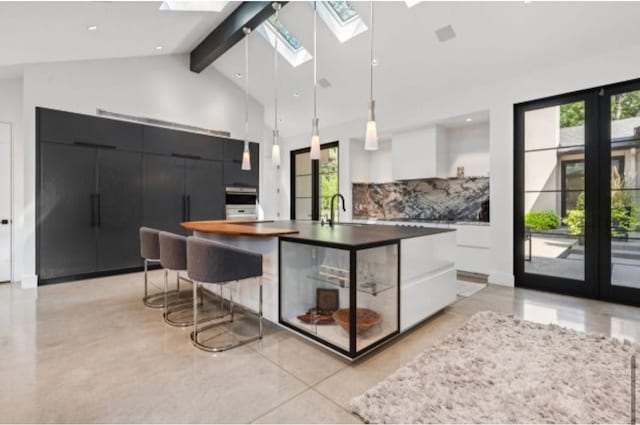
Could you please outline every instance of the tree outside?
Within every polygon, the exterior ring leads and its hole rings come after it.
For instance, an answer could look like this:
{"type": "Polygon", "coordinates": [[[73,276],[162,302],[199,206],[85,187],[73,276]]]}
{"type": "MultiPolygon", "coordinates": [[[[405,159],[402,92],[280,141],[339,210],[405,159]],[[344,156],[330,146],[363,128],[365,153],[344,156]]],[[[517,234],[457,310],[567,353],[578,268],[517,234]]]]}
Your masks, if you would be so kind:
{"type": "MultiPolygon", "coordinates": [[[[612,120],[618,120],[640,116],[640,91],[633,91],[612,96],[611,109],[611,114],[612,120]]],[[[560,106],[560,127],[564,128],[584,125],[585,110],[585,106],[584,102],[580,101],[575,103],[565,104],[560,106]]]]}

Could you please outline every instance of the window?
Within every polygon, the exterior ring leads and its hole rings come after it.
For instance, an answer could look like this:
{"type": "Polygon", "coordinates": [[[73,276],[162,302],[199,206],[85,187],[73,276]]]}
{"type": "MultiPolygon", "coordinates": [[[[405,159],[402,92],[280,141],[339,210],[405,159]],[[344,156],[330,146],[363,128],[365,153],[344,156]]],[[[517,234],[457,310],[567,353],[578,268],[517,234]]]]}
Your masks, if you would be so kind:
{"type": "Polygon", "coordinates": [[[339,41],[343,43],[364,32],[368,29],[364,22],[348,1],[328,1],[317,3],[318,10],[318,14],[323,21],[329,28],[339,41]]]}
{"type": "Polygon", "coordinates": [[[306,62],[312,58],[309,52],[304,48],[300,42],[286,27],[278,18],[277,20],[274,14],[255,30],[274,48],[277,40],[279,41],[277,47],[278,53],[283,57],[294,67],[296,67],[306,62]]]}
{"type": "MultiPolygon", "coordinates": [[[[562,161],[562,168],[561,172],[562,180],[562,201],[561,216],[566,217],[568,211],[576,208],[579,194],[583,191],[585,175],[584,166],[584,159],[579,159],[575,160],[568,160],[562,161]]],[[[624,176],[624,170],[625,156],[616,156],[611,158],[611,169],[616,171],[624,176]]]]}
{"type": "MultiPolygon", "coordinates": [[[[323,217],[330,217],[330,205],[331,199],[339,190],[339,170],[338,166],[339,150],[338,142],[321,145],[321,160],[310,160],[310,148],[291,151],[291,192],[292,196],[291,209],[291,218],[299,220],[318,220],[323,217]]],[[[334,206],[334,217],[339,217],[339,209],[336,202],[334,206]]]]}

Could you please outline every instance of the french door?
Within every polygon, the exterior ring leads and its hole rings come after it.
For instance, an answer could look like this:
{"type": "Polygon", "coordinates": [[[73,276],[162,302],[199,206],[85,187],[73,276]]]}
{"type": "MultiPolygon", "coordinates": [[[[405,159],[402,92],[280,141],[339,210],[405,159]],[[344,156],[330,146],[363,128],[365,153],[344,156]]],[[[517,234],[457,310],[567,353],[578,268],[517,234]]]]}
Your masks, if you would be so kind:
{"type": "Polygon", "coordinates": [[[640,84],[640,80],[533,101],[515,105],[514,266],[517,286],[640,305],[640,175],[640,156],[640,84]]]}

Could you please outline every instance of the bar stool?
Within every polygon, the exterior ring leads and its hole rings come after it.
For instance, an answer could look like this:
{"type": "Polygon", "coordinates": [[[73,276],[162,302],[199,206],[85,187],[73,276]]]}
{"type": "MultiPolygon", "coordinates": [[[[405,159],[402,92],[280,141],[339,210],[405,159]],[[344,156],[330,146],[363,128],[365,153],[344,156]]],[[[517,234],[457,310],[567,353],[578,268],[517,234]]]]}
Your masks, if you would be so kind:
{"type": "MultiPolygon", "coordinates": [[[[173,326],[181,327],[192,326],[193,320],[177,320],[171,318],[172,313],[180,312],[191,309],[191,298],[184,300],[187,302],[180,302],[180,292],[176,293],[176,298],[174,302],[170,303],[168,297],[169,293],[168,286],[168,273],[173,270],[176,274],[176,282],[178,289],[182,280],[190,283],[194,283],[190,279],[180,275],[180,272],[186,272],[187,268],[186,247],[186,237],[168,232],[161,231],[158,236],[159,242],[159,252],[160,264],[165,269],[164,278],[164,303],[163,318],[166,323],[173,326]]],[[[202,303],[202,297],[199,302],[202,303]]]]}
{"type": "MultiPolygon", "coordinates": [[[[148,290],[148,264],[160,264],[160,258],[159,235],[160,231],[152,228],[145,227],[141,227],[139,231],[141,256],[144,260],[144,293],[143,302],[145,306],[152,308],[164,308],[164,292],[149,295],[148,290]]],[[[178,282],[177,292],[179,292],[179,284],[178,282]]]]}
{"type": "MultiPolygon", "coordinates": [[[[200,238],[187,237],[187,264],[188,276],[193,282],[194,297],[193,310],[193,331],[190,336],[194,346],[202,350],[212,352],[218,352],[237,347],[262,338],[263,334],[262,311],[263,298],[262,275],[262,255],[200,238]],[[234,306],[231,287],[229,293],[229,311],[213,320],[206,320],[210,323],[199,328],[196,292],[198,287],[203,283],[219,284],[220,295],[222,299],[222,287],[231,282],[250,278],[259,278],[258,325],[258,335],[243,339],[239,339],[234,336],[235,342],[219,346],[214,346],[201,342],[198,338],[201,332],[234,321],[234,306]]],[[[214,336],[216,337],[230,331],[226,330],[214,336]]]]}

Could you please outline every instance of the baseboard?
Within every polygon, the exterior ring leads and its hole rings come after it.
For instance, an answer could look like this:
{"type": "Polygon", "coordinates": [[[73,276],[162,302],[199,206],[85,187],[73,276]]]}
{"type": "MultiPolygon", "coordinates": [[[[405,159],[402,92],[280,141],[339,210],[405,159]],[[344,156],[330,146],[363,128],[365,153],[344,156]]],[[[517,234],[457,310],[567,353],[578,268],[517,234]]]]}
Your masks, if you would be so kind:
{"type": "Polygon", "coordinates": [[[505,273],[490,273],[488,279],[488,283],[493,284],[505,286],[513,287],[515,283],[514,275],[505,273]]]}
{"type": "Polygon", "coordinates": [[[21,281],[21,288],[24,289],[28,289],[37,288],[38,284],[38,276],[36,275],[23,275],[21,281]]]}

